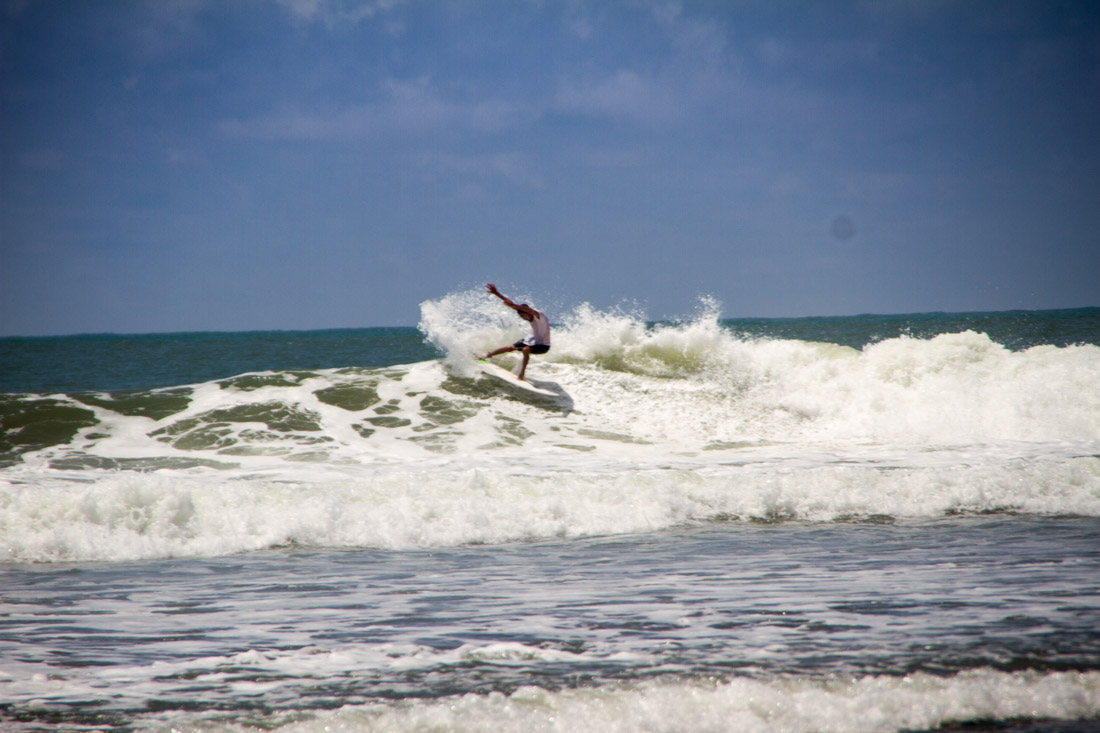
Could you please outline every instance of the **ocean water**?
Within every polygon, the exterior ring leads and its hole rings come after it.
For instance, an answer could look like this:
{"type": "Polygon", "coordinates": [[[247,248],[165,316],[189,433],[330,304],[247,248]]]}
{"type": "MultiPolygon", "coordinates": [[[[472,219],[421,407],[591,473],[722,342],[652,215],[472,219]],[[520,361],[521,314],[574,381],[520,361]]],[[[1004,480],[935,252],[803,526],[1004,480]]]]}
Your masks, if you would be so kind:
{"type": "Polygon", "coordinates": [[[684,323],[648,323],[638,314],[581,307],[552,315],[555,348],[532,362],[528,376],[557,393],[542,399],[479,375],[472,355],[523,336],[525,324],[482,293],[470,290],[423,303],[419,328],[292,332],[0,338],[0,731],[285,731],[1095,731],[1100,724],[1100,310],[721,321],[713,303],[684,323]]]}

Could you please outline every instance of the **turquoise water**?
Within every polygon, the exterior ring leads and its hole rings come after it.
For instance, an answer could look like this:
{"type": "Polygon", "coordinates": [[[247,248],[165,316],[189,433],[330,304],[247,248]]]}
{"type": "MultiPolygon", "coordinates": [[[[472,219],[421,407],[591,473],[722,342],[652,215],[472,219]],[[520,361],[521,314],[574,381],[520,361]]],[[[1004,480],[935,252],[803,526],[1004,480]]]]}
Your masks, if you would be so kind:
{"type": "Polygon", "coordinates": [[[986,334],[994,341],[1011,349],[1022,349],[1045,344],[1063,346],[1079,343],[1096,344],[1100,327],[1100,307],[1058,310],[954,313],[934,313],[778,319],[733,319],[722,322],[736,333],[769,338],[784,338],[835,343],[860,348],[871,343],[904,335],[926,339],[942,333],[954,333],[970,330],[986,334]]]}
{"type": "Polygon", "coordinates": [[[7,730],[762,730],[1096,730],[1100,710],[1100,309],[730,321],[707,313],[688,323],[648,323],[632,314],[582,308],[554,315],[554,350],[532,360],[529,376],[554,385],[559,398],[534,398],[478,376],[472,355],[522,336],[524,325],[475,291],[426,302],[419,328],[0,339],[0,726],[7,730]]]}
{"type": "MultiPolygon", "coordinates": [[[[411,327],[221,333],[189,333],[126,335],[102,334],[53,337],[0,337],[0,392],[38,392],[146,389],[206,381],[253,371],[333,368],[349,366],[371,367],[410,363],[441,357],[440,350],[427,343],[419,329],[411,327]]],[[[1077,343],[1097,344],[1100,334],[1100,307],[1065,310],[982,313],[940,313],[775,319],[724,319],[720,323],[732,333],[750,338],[791,339],[841,344],[856,348],[902,335],[920,338],[969,330],[988,334],[992,340],[1014,350],[1042,344],[1061,346],[1077,343]]]]}
{"type": "Polygon", "coordinates": [[[377,328],[304,331],[122,335],[103,334],[54,337],[0,339],[0,392],[44,392],[98,390],[106,391],[144,389],[202,382],[253,371],[327,368],[356,365],[366,367],[408,363],[439,357],[439,352],[427,345],[416,328],[377,328]]]}

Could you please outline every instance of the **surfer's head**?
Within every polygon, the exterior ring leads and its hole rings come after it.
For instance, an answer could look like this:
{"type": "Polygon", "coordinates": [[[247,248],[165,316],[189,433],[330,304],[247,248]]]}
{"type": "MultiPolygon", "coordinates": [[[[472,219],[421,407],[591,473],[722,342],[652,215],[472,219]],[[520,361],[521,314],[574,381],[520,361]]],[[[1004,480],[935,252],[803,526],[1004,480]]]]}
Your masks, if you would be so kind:
{"type": "Polygon", "coordinates": [[[522,319],[529,322],[533,320],[534,318],[532,311],[528,303],[521,303],[520,306],[521,309],[517,309],[517,312],[522,319]]]}

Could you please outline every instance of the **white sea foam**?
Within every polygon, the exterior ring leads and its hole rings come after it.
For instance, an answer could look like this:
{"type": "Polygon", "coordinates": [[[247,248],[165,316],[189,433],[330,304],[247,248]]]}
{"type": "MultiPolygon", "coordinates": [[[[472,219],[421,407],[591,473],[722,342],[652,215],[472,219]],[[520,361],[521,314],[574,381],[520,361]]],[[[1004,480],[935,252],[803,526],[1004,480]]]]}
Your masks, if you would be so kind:
{"type": "Polygon", "coordinates": [[[225,478],[210,470],[204,478],[175,472],[113,472],[90,483],[57,483],[51,486],[9,486],[0,496],[0,551],[8,561],[37,562],[143,559],[217,555],[283,546],[406,549],[655,531],[691,522],[722,520],[819,521],[886,515],[901,519],[935,518],[951,513],[1012,512],[1100,516],[1100,459],[1084,457],[1065,461],[1034,460],[968,467],[893,468],[871,465],[752,464],[741,466],[712,466],[704,470],[665,469],[588,472],[519,472],[502,464],[475,470],[377,470],[373,476],[329,482],[269,481],[225,478]]]}
{"type": "MultiPolygon", "coordinates": [[[[571,731],[757,731],[797,733],[813,731],[866,732],[931,729],[944,724],[986,720],[1034,719],[1081,720],[1100,717],[1100,672],[1004,672],[980,668],[942,677],[919,672],[903,676],[861,676],[811,675],[682,680],[668,678],[554,691],[528,685],[506,695],[498,692],[345,706],[335,711],[283,717],[278,712],[263,724],[285,733],[320,733],[324,731],[571,731]]],[[[347,675],[402,674],[464,664],[532,667],[590,663],[638,664],[637,655],[576,653],[505,642],[438,650],[406,644],[355,645],[330,649],[307,647],[286,651],[249,650],[234,654],[88,671],[73,668],[62,677],[37,672],[38,664],[16,663],[0,674],[0,686],[30,709],[94,700],[109,708],[130,706],[152,695],[170,695],[171,684],[205,686],[219,694],[293,700],[303,679],[315,684],[347,675]]],[[[134,721],[140,730],[239,731],[251,728],[223,721],[222,716],[177,712],[134,721]]]]}
{"type": "Polygon", "coordinates": [[[150,697],[179,694],[197,684],[207,686],[210,696],[265,693],[274,698],[292,700],[299,696],[303,678],[320,685],[327,680],[338,680],[351,672],[360,676],[421,672],[458,665],[486,665],[494,667],[525,667],[561,664],[635,664],[645,659],[634,653],[576,653],[509,642],[485,644],[465,644],[453,649],[442,650],[405,643],[346,645],[333,648],[310,646],[284,651],[251,649],[234,654],[200,656],[141,664],[115,665],[91,669],[72,668],[59,675],[56,668],[41,662],[13,660],[0,671],[0,690],[6,698],[32,702],[30,707],[78,705],[92,699],[110,708],[140,705],[150,697]]]}
{"type": "MultiPolygon", "coordinates": [[[[525,686],[510,694],[467,695],[437,700],[352,706],[276,728],[283,733],[319,733],[323,731],[515,731],[525,733],[541,731],[711,731],[758,731],[772,733],[828,732],[861,733],[930,729],[946,723],[996,719],[1082,719],[1100,716],[1100,673],[1009,673],[980,670],[944,677],[916,674],[901,677],[740,679],[720,683],[655,681],[629,685],[554,691],[525,686]]],[[[196,721],[172,721],[172,730],[243,730],[242,726],[196,721]]]]}

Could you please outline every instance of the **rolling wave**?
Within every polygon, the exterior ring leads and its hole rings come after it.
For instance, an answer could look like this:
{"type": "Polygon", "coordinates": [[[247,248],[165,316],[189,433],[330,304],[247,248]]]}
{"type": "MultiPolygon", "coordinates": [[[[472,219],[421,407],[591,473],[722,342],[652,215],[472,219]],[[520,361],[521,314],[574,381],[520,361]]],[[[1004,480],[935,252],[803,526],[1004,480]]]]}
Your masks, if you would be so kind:
{"type": "Polygon", "coordinates": [[[255,372],[196,384],[144,391],[0,395],[0,547],[9,560],[38,562],[213,555],[281,546],[414,548],[649,531],[694,521],[893,521],[989,512],[1100,515],[1100,347],[1084,344],[1011,350],[976,331],[886,339],[861,348],[789,339],[746,338],[722,326],[712,309],[683,324],[648,325],[633,315],[580,308],[556,328],[554,351],[532,362],[531,375],[558,385],[568,399],[541,402],[477,375],[472,354],[522,335],[522,322],[502,319],[461,295],[426,306],[420,330],[446,355],[440,359],[383,367],[255,372]]]}

